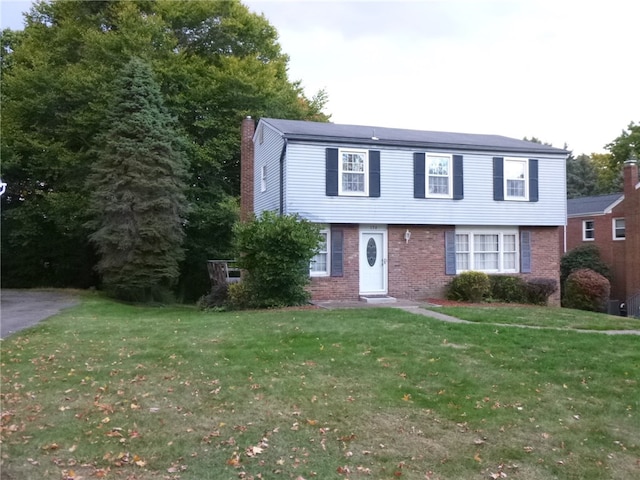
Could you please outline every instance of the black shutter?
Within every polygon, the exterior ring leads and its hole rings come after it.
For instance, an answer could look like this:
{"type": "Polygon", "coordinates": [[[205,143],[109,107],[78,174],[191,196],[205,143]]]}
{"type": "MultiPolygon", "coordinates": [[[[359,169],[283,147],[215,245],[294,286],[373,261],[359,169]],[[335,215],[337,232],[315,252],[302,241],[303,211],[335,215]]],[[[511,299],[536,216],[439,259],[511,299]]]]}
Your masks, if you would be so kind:
{"type": "Polygon", "coordinates": [[[338,194],[339,168],[338,160],[338,149],[334,148],[326,148],[326,196],[337,196],[338,194]]]}
{"type": "Polygon", "coordinates": [[[499,201],[504,200],[504,188],[503,157],[493,157],[493,184],[494,200],[499,201]]]}
{"type": "Polygon", "coordinates": [[[369,197],[380,197],[380,151],[372,150],[369,153],[369,197]]]}
{"type": "Polygon", "coordinates": [[[330,254],[331,258],[331,271],[330,275],[333,277],[343,277],[343,229],[331,229],[331,250],[330,254]]]}
{"type": "Polygon", "coordinates": [[[463,165],[463,155],[453,155],[453,200],[459,200],[464,198],[464,188],[463,165]]]}
{"type": "Polygon", "coordinates": [[[455,230],[446,230],[445,233],[445,273],[448,275],[456,275],[456,255],[455,234],[455,230]]]}
{"type": "Polygon", "coordinates": [[[520,269],[522,273],[531,273],[532,269],[531,254],[531,231],[520,231],[520,238],[521,246],[520,250],[521,258],[521,267],[520,269]]]}
{"type": "Polygon", "coordinates": [[[537,202],[539,198],[538,185],[539,185],[538,178],[538,159],[529,159],[529,202],[537,202]]]}
{"type": "Polygon", "coordinates": [[[414,198],[425,198],[425,185],[426,181],[425,172],[425,153],[414,153],[414,198]]]}

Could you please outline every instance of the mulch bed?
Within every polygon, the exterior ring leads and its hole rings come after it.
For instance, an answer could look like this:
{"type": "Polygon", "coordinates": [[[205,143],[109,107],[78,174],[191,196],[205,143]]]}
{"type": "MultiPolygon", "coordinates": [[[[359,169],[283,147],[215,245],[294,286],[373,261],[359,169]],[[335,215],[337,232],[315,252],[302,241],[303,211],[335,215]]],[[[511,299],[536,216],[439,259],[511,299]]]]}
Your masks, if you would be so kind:
{"type": "Polygon", "coordinates": [[[463,307],[479,306],[482,307],[531,307],[531,304],[505,303],[485,303],[476,303],[457,301],[439,298],[428,298],[427,302],[431,304],[440,306],[463,307]]]}

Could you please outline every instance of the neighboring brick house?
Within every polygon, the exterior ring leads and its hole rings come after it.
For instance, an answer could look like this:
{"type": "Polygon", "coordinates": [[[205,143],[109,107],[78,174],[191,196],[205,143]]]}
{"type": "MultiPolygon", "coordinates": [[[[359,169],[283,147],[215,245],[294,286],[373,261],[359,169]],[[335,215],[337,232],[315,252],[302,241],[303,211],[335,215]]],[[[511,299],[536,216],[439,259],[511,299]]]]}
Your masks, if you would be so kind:
{"type": "Polygon", "coordinates": [[[564,244],[564,251],[569,251],[581,245],[593,243],[598,246],[602,260],[611,268],[611,299],[629,304],[633,303],[632,314],[637,314],[633,296],[640,294],[640,185],[638,181],[638,169],[636,161],[629,161],[624,163],[624,193],[569,199],[567,203],[567,219],[566,234],[560,239],[564,244]]]}
{"type": "MultiPolygon", "coordinates": [[[[557,239],[566,218],[566,181],[565,174],[567,150],[496,135],[447,133],[262,118],[256,127],[251,117],[242,123],[242,182],[241,217],[245,220],[266,210],[287,214],[296,214],[322,226],[323,243],[310,268],[312,298],[352,300],[376,297],[420,299],[443,296],[445,287],[457,273],[471,270],[559,280],[560,250],[557,239]]],[[[559,305],[559,295],[555,293],[550,302],[559,305]]]]}

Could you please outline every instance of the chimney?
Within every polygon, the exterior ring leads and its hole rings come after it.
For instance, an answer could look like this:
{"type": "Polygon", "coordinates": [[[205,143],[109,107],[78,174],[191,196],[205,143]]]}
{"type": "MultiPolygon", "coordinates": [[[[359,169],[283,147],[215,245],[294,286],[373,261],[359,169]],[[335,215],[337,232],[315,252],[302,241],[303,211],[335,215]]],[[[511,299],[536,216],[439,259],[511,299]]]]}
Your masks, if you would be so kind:
{"type": "Polygon", "coordinates": [[[623,169],[624,177],[624,188],[625,198],[629,198],[635,190],[639,180],[638,175],[638,169],[637,162],[633,156],[630,159],[624,162],[624,171],[623,169]]]}
{"type": "Polygon", "coordinates": [[[254,210],[254,149],[253,136],[255,132],[255,122],[249,115],[242,120],[241,129],[241,185],[240,218],[242,222],[248,221],[252,218],[254,210]]]}

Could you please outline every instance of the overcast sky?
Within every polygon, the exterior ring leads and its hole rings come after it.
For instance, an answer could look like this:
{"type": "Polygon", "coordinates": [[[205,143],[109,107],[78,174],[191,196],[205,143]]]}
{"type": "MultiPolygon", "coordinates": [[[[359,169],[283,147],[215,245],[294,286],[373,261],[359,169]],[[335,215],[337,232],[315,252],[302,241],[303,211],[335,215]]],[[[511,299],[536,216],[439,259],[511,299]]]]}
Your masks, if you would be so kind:
{"type": "MultiPolygon", "coordinates": [[[[640,122],[639,2],[632,0],[497,0],[387,1],[245,0],[245,4],[254,12],[263,14],[278,31],[283,52],[290,56],[289,73],[291,80],[300,80],[308,97],[325,88],[329,98],[326,109],[333,122],[414,129],[497,134],[518,138],[535,136],[558,147],[567,144],[574,154],[600,152],[632,121],[640,122]]],[[[29,9],[30,0],[2,0],[2,27],[22,28],[20,12],[29,9]]]]}

